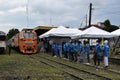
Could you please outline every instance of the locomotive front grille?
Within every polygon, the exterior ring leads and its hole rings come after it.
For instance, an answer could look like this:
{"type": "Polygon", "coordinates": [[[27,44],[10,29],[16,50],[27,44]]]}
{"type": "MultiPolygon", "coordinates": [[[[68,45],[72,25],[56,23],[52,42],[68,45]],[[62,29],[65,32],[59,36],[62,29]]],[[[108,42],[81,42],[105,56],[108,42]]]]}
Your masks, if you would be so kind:
{"type": "Polygon", "coordinates": [[[33,48],[31,47],[27,47],[26,50],[31,51],[33,51],[33,48]]]}
{"type": "Polygon", "coordinates": [[[26,53],[34,53],[34,49],[31,47],[26,47],[25,50],[26,53]]]}

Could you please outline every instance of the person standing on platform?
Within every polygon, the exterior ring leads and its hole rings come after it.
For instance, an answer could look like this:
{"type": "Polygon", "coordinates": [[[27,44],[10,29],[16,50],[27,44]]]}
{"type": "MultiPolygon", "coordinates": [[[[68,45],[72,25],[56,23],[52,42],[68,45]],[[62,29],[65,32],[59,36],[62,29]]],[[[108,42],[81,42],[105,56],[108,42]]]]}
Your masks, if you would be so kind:
{"type": "Polygon", "coordinates": [[[84,45],[80,42],[82,41],[78,41],[78,59],[79,57],[78,62],[80,61],[82,64],[84,61],[84,59],[85,55],[84,57],[85,52],[84,45]]]}
{"type": "Polygon", "coordinates": [[[58,49],[56,41],[55,44],[54,42],[52,46],[53,50],[53,55],[54,57],[58,57],[58,49]]]}
{"type": "Polygon", "coordinates": [[[80,62],[80,59],[81,55],[80,57],[81,52],[81,48],[82,46],[81,41],[78,41],[78,47],[77,45],[78,53],[77,51],[78,58],[78,62],[80,62]]]}
{"type": "Polygon", "coordinates": [[[85,53],[85,49],[84,44],[81,43],[81,55],[80,53],[81,59],[81,63],[84,63],[85,53]]]}
{"type": "Polygon", "coordinates": [[[65,60],[66,59],[68,59],[67,50],[67,45],[66,41],[63,45],[63,51],[65,60]]]}
{"type": "Polygon", "coordinates": [[[70,61],[70,51],[69,53],[70,46],[70,42],[68,42],[66,43],[67,53],[67,57],[70,61]]]}
{"type": "Polygon", "coordinates": [[[73,57],[74,53],[74,44],[71,40],[69,47],[69,55],[70,61],[74,61],[74,55],[73,57]]]}
{"type": "Polygon", "coordinates": [[[94,61],[94,65],[97,66],[101,65],[100,64],[100,56],[101,54],[100,53],[102,49],[101,48],[100,44],[100,40],[97,40],[97,43],[95,47],[95,48],[94,61]]]}
{"type": "Polygon", "coordinates": [[[103,52],[104,62],[105,68],[108,68],[108,58],[109,48],[108,41],[106,39],[104,42],[103,48],[103,52]]]}
{"type": "Polygon", "coordinates": [[[88,63],[90,63],[90,46],[89,41],[86,42],[86,46],[85,49],[86,47],[85,51],[86,49],[87,59],[88,63]]]}
{"type": "Polygon", "coordinates": [[[55,56],[55,50],[56,44],[54,42],[52,45],[52,56],[55,56]]]}
{"type": "Polygon", "coordinates": [[[53,40],[49,40],[49,44],[50,52],[52,52],[52,48],[53,40]]]}
{"type": "Polygon", "coordinates": [[[62,58],[62,44],[59,43],[58,46],[58,56],[62,58]]]}
{"type": "Polygon", "coordinates": [[[74,61],[77,62],[77,58],[78,48],[78,42],[76,41],[74,41],[74,53],[73,58],[74,56],[74,61]]]}

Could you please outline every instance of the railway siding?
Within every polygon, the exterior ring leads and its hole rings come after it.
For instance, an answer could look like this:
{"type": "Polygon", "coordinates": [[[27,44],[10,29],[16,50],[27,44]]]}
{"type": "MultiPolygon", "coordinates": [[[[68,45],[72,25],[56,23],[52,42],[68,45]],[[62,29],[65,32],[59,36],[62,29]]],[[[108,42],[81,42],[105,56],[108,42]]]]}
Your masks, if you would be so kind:
{"type": "Polygon", "coordinates": [[[120,65],[120,58],[109,58],[109,62],[110,62],[120,65]]]}
{"type": "Polygon", "coordinates": [[[111,72],[106,70],[93,67],[86,67],[86,66],[82,64],[78,64],[74,62],[70,62],[66,60],[62,60],[64,59],[60,60],[62,59],[52,57],[48,55],[45,54],[40,56],[56,61],[59,62],[63,64],[68,64],[66,65],[72,66],[76,68],[86,70],[90,72],[93,72],[95,74],[107,77],[108,78],[119,80],[120,78],[119,74],[117,73],[111,72]]]}
{"type": "Polygon", "coordinates": [[[50,60],[44,61],[47,59],[43,59],[45,60],[41,62],[43,62],[53,66],[56,68],[61,70],[72,75],[76,76],[78,79],[83,80],[88,80],[92,79],[97,80],[112,80],[112,79],[105,77],[100,76],[92,73],[90,72],[86,72],[88,71],[78,69],[70,66],[59,63],[55,62],[53,62],[50,60]]]}

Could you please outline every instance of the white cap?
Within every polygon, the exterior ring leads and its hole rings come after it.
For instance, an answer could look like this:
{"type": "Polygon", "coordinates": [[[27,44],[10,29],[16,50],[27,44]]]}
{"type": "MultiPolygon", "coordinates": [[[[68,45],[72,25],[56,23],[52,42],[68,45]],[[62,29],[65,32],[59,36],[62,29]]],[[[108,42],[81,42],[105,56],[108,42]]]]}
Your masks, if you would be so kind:
{"type": "Polygon", "coordinates": [[[108,40],[105,40],[104,43],[108,43],[108,40]]]}

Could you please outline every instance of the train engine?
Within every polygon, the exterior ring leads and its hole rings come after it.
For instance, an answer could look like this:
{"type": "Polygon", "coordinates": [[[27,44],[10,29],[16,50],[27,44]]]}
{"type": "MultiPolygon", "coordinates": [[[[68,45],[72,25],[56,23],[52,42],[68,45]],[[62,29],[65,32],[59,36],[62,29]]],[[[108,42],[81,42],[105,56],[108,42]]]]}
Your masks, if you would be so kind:
{"type": "MultiPolygon", "coordinates": [[[[32,29],[24,29],[19,33],[20,34],[16,36],[16,42],[18,37],[18,42],[15,43],[20,43],[15,45],[18,46],[19,44],[19,48],[20,52],[29,54],[33,53],[37,53],[38,47],[38,41],[36,32],[32,29]]],[[[14,40],[15,40],[15,39],[14,38],[14,40]]]]}

